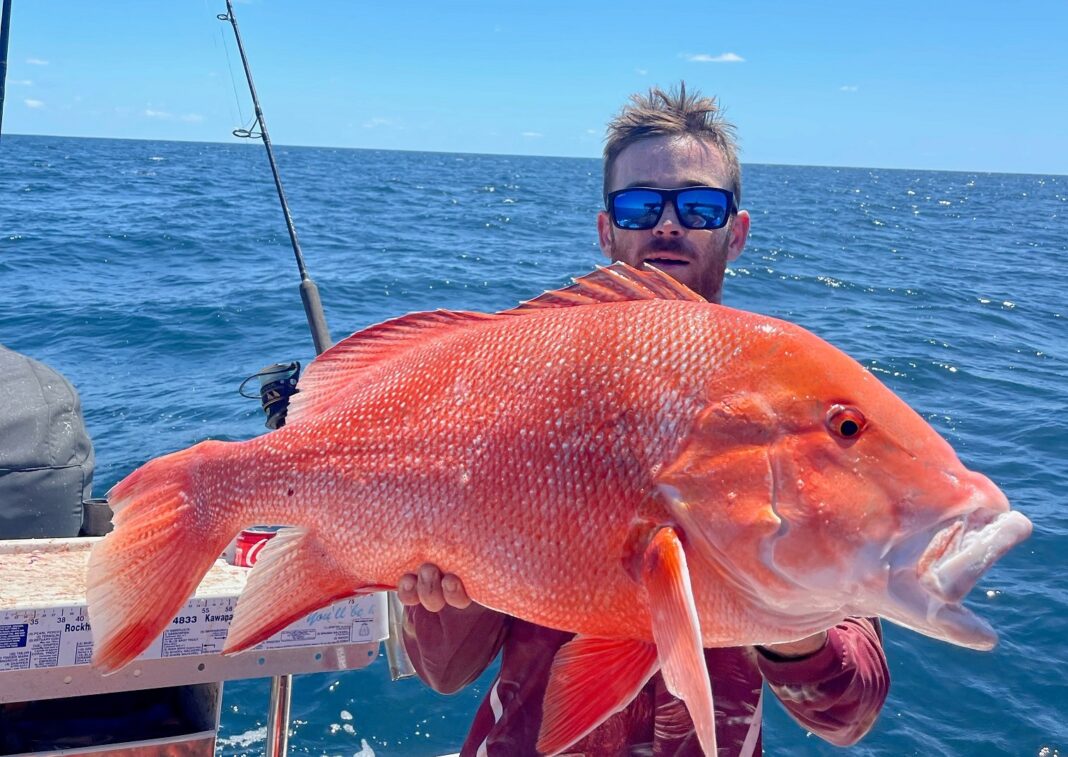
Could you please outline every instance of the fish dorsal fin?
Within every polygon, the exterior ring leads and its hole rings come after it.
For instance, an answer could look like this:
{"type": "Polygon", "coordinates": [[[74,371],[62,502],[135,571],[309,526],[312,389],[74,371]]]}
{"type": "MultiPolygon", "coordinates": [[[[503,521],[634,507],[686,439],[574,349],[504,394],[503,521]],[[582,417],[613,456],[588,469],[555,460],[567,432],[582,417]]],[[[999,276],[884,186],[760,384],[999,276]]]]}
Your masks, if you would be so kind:
{"type": "Polygon", "coordinates": [[[639,271],[621,261],[573,280],[573,285],[545,293],[512,309],[496,314],[441,310],[410,314],[375,325],[354,334],[335,345],[314,360],[298,383],[298,392],[291,398],[286,423],[293,423],[313,416],[332,405],[331,398],[370,366],[395,357],[415,346],[448,333],[504,316],[522,315],[546,309],[643,300],[677,300],[701,302],[705,300],[667,274],[654,268],[639,271]]]}
{"type": "Polygon", "coordinates": [[[598,267],[594,272],[575,279],[573,284],[558,290],[548,291],[508,312],[521,312],[534,309],[553,308],[655,299],[705,302],[706,300],[664,272],[651,267],[647,270],[638,270],[621,261],[606,267],[598,267]]]}
{"type": "Polygon", "coordinates": [[[330,406],[333,396],[371,366],[398,356],[415,346],[453,331],[496,318],[495,315],[473,312],[439,310],[413,313],[380,323],[353,334],[321,354],[311,363],[298,383],[298,392],[292,397],[287,414],[287,423],[293,423],[313,416],[330,406]]]}

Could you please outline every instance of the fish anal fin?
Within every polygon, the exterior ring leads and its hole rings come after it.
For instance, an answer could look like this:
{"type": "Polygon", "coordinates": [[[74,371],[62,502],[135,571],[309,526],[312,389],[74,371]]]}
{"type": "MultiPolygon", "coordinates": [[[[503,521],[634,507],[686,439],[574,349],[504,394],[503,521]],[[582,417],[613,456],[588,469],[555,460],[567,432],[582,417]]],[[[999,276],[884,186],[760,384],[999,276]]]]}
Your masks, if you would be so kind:
{"type": "Polygon", "coordinates": [[[238,601],[223,650],[227,654],[243,651],[269,638],[295,621],[335,601],[363,592],[365,585],[345,573],[312,531],[285,528],[267,543],[250,573],[247,584],[238,601]]]}
{"type": "Polygon", "coordinates": [[[633,700],[658,667],[656,647],[646,642],[630,639],[612,639],[578,636],[559,649],[553,661],[543,707],[543,716],[537,746],[539,753],[549,755],[560,753],[585,736],[633,700]]]}
{"type": "Polygon", "coordinates": [[[684,550],[678,536],[672,528],[666,526],[654,536],[645,553],[643,568],[643,581],[648,594],[653,633],[662,674],[668,690],[685,703],[705,755],[717,755],[713,696],[701,639],[701,633],[684,550]]]}
{"type": "Polygon", "coordinates": [[[606,267],[599,267],[592,273],[573,279],[573,284],[557,290],[548,291],[508,312],[513,313],[546,308],[554,308],[642,300],[676,300],[702,302],[706,300],[667,274],[657,269],[638,270],[621,261],[606,267]]]}

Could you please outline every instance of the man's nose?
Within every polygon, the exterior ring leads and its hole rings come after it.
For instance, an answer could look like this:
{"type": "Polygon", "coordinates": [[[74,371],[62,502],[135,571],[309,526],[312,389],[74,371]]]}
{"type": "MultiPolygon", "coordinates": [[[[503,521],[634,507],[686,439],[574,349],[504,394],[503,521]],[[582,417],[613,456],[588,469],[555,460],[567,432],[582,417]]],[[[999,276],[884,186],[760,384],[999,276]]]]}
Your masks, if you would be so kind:
{"type": "Polygon", "coordinates": [[[658,236],[670,236],[674,237],[681,236],[684,230],[679,221],[673,203],[668,202],[666,205],[657,224],[653,230],[654,234],[658,236]]]}

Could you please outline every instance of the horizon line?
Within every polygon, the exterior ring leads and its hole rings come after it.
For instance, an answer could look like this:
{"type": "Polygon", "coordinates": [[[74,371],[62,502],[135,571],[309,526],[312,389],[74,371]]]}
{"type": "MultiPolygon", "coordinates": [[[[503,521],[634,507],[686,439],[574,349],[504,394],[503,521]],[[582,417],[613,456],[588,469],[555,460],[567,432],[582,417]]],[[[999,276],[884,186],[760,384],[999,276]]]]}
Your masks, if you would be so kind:
{"type": "MultiPolygon", "coordinates": [[[[974,169],[932,168],[877,166],[863,166],[747,161],[742,160],[741,165],[780,167],[815,168],[880,171],[923,171],[941,173],[982,174],[1015,176],[1068,177],[1068,173],[974,169]]],[[[534,158],[549,158],[559,160],[592,160],[601,161],[602,157],[511,153],[423,150],[408,148],[386,148],[285,144],[272,141],[272,146],[283,148],[413,153],[447,155],[534,158]]],[[[74,139],[151,142],[170,142],[184,144],[198,144],[232,146],[258,143],[262,144],[262,140],[221,141],[189,139],[167,139],[136,137],[107,137],[70,135],[9,133],[0,136],[0,145],[4,137],[36,137],[52,139],[74,139]]]]}

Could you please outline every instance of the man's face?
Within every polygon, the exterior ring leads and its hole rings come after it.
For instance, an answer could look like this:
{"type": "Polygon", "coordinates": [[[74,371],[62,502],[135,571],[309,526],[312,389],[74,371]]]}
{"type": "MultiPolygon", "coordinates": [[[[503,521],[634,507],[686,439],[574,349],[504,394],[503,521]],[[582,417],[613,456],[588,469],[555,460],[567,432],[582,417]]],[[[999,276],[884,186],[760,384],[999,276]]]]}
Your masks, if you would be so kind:
{"type": "MultiPolygon", "coordinates": [[[[648,230],[625,230],[615,227],[605,210],[598,215],[599,240],[603,251],[610,259],[641,268],[646,263],[656,266],[712,302],[720,302],[722,283],[727,262],[736,259],[745,245],[749,227],[749,214],[741,210],[721,229],[687,229],[680,224],[673,207],[669,202],[656,226],[648,230]]],[[[613,167],[609,185],[609,192],[633,186],[668,188],[698,185],[729,188],[726,165],[717,147],[686,135],[653,137],[633,143],[620,153],[613,167]]]]}

